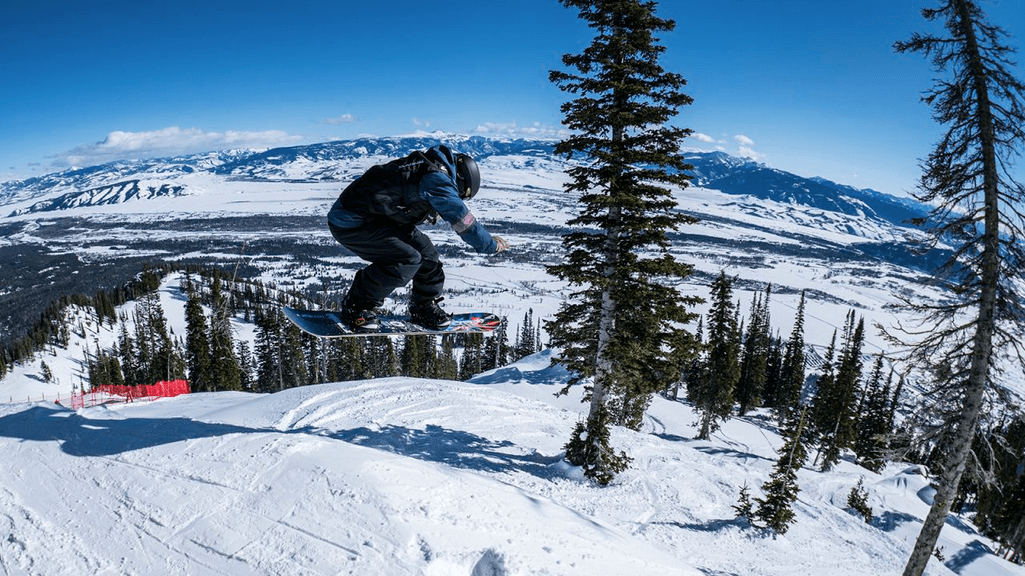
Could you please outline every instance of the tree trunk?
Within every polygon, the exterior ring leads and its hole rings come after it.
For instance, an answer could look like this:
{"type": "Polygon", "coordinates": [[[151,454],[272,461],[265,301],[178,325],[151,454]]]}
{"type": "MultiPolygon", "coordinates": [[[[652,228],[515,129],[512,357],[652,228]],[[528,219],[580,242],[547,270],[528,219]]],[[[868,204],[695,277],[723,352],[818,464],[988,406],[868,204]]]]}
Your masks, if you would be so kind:
{"type": "MultiPolygon", "coordinates": [[[[612,297],[611,288],[607,287],[602,290],[596,353],[596,370],[588,418],[589,427],[598,422],[598,416],[604,405],[613,368],[611,360],[608,354],[608,347],[615,329],[615,320],[616,305],[612,297]]],[[[606,254],[615,254],[618,249],[619,228],[618,223],[621,210],[617,205],[610,209],[610,222],[614,223],[607,234],[606,241],[606,254]]],[[[598,439],[599,435],[589,430],[589,440],[595,443],[598,439]]],[[[606,266],[606,274],[611,275],[614,267],[609,262],[606,266]]]]}
{"type": "Polygon", "coordinates": [[[602,294],[601,314],[599,322],[598,339],[596,353],[597,366],[592,393],[588,419],[591,421],[595,419],[604,403],[607,391],[607,387],[612,369],[611,362],[607,355],[607,349],[614,326],[613,317],[615,309],[615,305],[611,297],[610,291],[606,289],[602,294]]]}
{"type": "MultiPolygon", "coordinates": [[[[940,477],[934,501],[927,516],[902,576],[921,576],[933,551],[957,493],[959,484],[966,467],[967,457],[971,448],[972,439],[981,410],[987,371],[984,367],[981,379],[976,378],[977,373],[976,366],[980,361],[980,340],[991,340],[987,337],[979,337],[981,330],[977,334],[975,345],[977,352],[974,356],[965,404],[961,419],[957,422],[956,433],[954,438],[947,448],[949,454],[940,477]]],[[[987,364],[989,352],[985,353],[987,364]]]]}
{"type": "Polygon", "coordinates": [[[702,440],[710,440],[711,424],[712,416],[711,411],[707,411],[703,416],[701,422],[701,427],[697,439],[702,440]]]}
{"type": "Polygon", "coordinates": [[[985,206],[980,296],[974,334],[971,364],[965,387],[964,405],[960,420],[956,422],[955,435],[946,451],[948,455],[940,478],[935,499],[902,576],[919,576],[923,573],[945,523],[965,469],[973,438],[982,409],[984,393],[988,381],[996,322],[995,315],[1000,262],[999,243],[999,209],[998,180],[994,130],[985,73],[969,10],[964,0],[953,0],[965,33],[966,51],[969,56],[968,65],[978,100],[977,115],[980,131],[980,144],[983,160],[983,186],[985,206]]]}

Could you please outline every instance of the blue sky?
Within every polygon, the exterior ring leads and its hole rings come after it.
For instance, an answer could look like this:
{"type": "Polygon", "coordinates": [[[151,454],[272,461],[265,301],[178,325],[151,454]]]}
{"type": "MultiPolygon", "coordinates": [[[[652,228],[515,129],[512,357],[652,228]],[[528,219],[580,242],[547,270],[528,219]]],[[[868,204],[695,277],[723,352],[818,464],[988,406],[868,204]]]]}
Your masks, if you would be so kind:
{"type": "MultiPolygon", "coordinates": [[[[0,0],[0,182],[110,160],[242,147],[265,147],[439,130],[466,134],[557,137],[562,131],[560,106],[569,96],[547,81],[549,69],[561,68],[561,55],[580,52],[591,40],[592,30],[556,0],[479,1],[453,0],[446,2],[315,0],[225,2],[216,0],[0,0]]],[[[914,189],[919,163],[943,132],[919,98],[937,76],[920,54],[894,54],[892,43],[932,29],[919,13],[937,0],[661,0],[658,15],[676,20],[677,30],[664,36],[663,66],[686,77],[694,105],[682,108],[674,123],[696,131],[685,145],[751,157],[776,168],[897,194],[914,189]]],[[[1025,30],[1025,0],[982,0],[990,19],[1013,35],[1009,43],[1021,51],[1025,30]]]]}

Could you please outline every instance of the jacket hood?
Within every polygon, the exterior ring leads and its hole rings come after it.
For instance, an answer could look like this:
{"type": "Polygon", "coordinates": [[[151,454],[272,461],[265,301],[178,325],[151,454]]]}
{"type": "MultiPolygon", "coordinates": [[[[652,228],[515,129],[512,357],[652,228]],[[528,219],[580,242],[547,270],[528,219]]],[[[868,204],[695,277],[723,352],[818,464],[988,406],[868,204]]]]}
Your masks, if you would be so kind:
{"type": "Polygon", "coordinates": [[[448,176],[455,182],[455,154],[445,145],[439,145],[426,150],[425,155],[429,158],[438,161],[445,165],[448,172],[448,176]]]}

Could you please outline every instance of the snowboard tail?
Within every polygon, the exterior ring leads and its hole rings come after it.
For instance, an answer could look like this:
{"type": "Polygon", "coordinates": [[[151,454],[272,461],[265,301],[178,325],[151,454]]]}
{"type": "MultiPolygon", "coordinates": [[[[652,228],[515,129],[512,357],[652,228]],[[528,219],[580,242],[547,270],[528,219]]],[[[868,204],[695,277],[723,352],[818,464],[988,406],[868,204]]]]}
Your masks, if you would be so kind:
{"type": "Polygon", "coordinates": [[[451,323],[442,329],[429,329],[410,322],[407,318],[395,316],[379,316],[380,329],[375,332],[366,332],[353,330],[343,323],[337,312],[325,310],[310,310],[282,307],[283,314],[299,328],[310,335],[320,338],[330,338],[384,335],[438,335],[458,333],[490,333],[500,326],[501,320],[498,316],[485,312],[473,312],[453,315],[451,323]]]}

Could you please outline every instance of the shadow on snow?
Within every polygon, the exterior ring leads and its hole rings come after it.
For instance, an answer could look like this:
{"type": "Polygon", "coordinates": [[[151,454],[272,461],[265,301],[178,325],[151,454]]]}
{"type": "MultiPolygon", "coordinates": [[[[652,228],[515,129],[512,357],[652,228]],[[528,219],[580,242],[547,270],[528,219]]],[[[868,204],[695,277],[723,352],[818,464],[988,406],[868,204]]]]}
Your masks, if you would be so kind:
{"type": "Polygon", "coordinates": [[[490,472],[501,472],[519,470],[541,478],[550,478],[557,474],[551,467],[561,460],[561,455],[545,456],[534,452],[526,455],[511,453],[507,450],[516,446],[508,440],[494,441],[468,432],[444,428],[436,425],[427,425],[425,429],[413,429],[400,426],[389,425],[376,429],[364,427],[341,431],[330,432],[328,436],[354,444],[379,449],[422,460],[446,464],[455,467],[490,472]]]}
{"type": "Polygon", "coordinates": [[[561,460],[561,455],[547,456],[533,452],[526,454],[516,454],[516,445],[508,440],[495,441],[467,432],[429,425],[424,430],[395,426],[387,426],[375,429],[364,427],[341,431],[304,429],[288,430],[250,428],[228,424],[202,422],[186,418],[133,418],[115,419],[89,418],[65,409],[36,406],[22,411],[0,417],[0,436],[26,441],[57,442],[64,453],[80,457],[108,456],[190,440],[238,434],[266,433],[275,434],[315,434],[422,460],[440,463],[460,468],[491,472],[522,471],[541,478],[549,479],[560,474],[552,466],[561,460]]]}
{"type": "Polygon", "coordinates": [[[65,453],[74,456],[110,456],[121,453],[164,445],[180,441],[243,433],[264,432],[276,432],[272,430],[260,430],[225,424],[207,423],[185,418],[160,418],[90,419],[72,411],[39,407],[34,407],[26,410],[0,417],[0,437],[43,442],[58,442],[65,453]]]}

